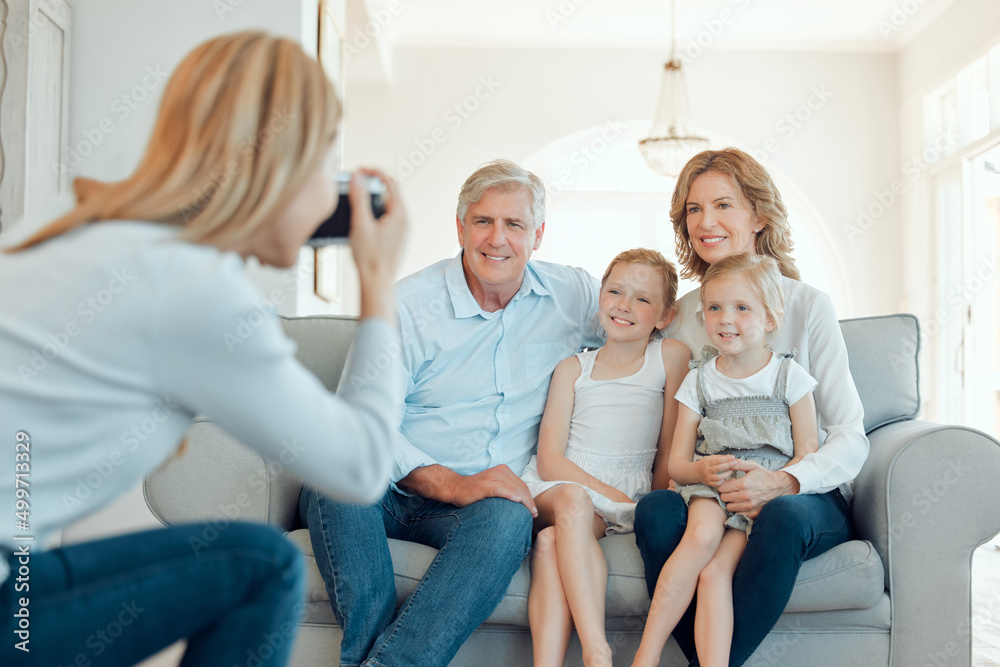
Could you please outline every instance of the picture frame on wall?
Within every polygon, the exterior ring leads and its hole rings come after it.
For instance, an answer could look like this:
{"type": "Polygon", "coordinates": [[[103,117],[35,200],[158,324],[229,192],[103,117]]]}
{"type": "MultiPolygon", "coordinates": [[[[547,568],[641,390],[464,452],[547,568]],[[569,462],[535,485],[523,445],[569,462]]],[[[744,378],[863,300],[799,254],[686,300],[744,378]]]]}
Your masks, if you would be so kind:
{"type": "MultiPolygon", "coordinates": [[[[338,136],[343,137],[344,120],[346,63],[344,49],[344,27],[334,10],[334,3],[327,0],[320,0],[319,5],[317,52],[317,59],[332,82],[342,104],[342,111],[338,136]]],[[[314,292],[320,298],[329,303],[338,303],[342,302],[343,272],[347,263],[342,255],[349,250],[346,246],[334,245],[314,249],[314,292]]],[[[343,140],[339,144],[338,166],[343,164],[343,140]]]]}
{"type": "Polygon", "coordinates": [[[334,245],[314,249],[315,264],[314,269],[314,291],[317,296],[330,303],[340,303],[342,299],[342,276],[343,264],[340,257],[342,246],[334,245]]]}

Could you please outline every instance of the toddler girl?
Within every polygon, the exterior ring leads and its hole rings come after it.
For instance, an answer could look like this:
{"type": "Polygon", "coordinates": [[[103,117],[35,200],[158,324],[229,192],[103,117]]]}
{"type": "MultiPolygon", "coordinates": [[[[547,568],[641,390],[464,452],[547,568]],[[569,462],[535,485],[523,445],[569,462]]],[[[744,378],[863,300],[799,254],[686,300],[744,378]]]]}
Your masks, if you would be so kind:
{"type": "Polygon", "coordinates": [[[728,512],[716,488],[734,474],[731,465],[737,458],[755,462],[772,471],[796,462],[818,448],[816,415],[812,392],[817,382],[792,360],[795,351],[780,355],[766,347],[784,315],[781,276],[776,260],[762,255],[738,254],[713,263],[704,277],[700,293],[707,334],[717,350],[706,346],[703,361],[694,361],[675,398],[680,403],[668,470],[689,508],[687,526],[682,540],[661,570],[640,646],[633,665],[658,665],[664,643],[696,593],[695,642],[701,666],[728,665],[733,623],[732,580],[752,527],[752,517],[728,512]]]}

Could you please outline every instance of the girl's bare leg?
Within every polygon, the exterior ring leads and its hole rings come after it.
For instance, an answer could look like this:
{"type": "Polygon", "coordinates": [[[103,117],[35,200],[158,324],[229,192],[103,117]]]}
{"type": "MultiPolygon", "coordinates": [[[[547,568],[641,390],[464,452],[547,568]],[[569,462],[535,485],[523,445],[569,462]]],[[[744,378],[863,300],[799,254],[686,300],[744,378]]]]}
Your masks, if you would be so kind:
{"type": "Polygon", "coordinates": [[[714,556],[701,572],[697,588],[698,604],[695,617],[695,641],[699,662],[702,667],[728,666],[733,632],[733,612],[732,589],[733,576],[747,543],[746,531],[727,529],[714,556]]]}
{"type": "Polygon", "coordinates": [[[534,665],[541,667],[551,666],[556,667],[563,665],[572,629],[571,613],[565,596],[556,558],[556,528],[550,525],[538,532],[532,552],[531,569],[531,584],[528,604],[529,618],[533,647],[534,665]]]}
{"type": "Polygon", "coordinates": [[[535,498],[539,513],[538,523],[549,523],[555,527],[555,552],[562,589],[583,649],[584,664],[588,667],[610,667],[612,653],[606,638],[605,625],[605,602],[607,579],[607,569],[603,554],[597,540],[604,535],[604,523],[594,512],[593,504],[585,489],[577,484],[562,484],[544,492],[535,498]]]}
{"type": "Polygon", "coordinates": [[[725,512],[714,498],[693,498],[689,507],[687,527],[680,543],[664,565],[658,578],[640,645],[633,662],[633,667],[654,667],[659,664],[663,648],[672,631],[694,597],[700,573],[716,552],[724,533],[725,512]]]}

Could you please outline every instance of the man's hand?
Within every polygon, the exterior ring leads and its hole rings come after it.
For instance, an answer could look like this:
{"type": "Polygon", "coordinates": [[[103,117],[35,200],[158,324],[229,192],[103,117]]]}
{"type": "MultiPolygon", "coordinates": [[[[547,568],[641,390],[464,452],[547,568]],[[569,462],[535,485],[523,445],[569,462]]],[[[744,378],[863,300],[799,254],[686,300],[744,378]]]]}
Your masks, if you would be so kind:
{"type": "Polygon", "coordinates": [[[440,465],[433,465],[415,469],[403,479],[399,481],[398,485],[423,497],[449,503],[462,508],[487,497],[499,497],[523,504],[531,513],[533,517],[537,517],[538,513],[533,499],[525,483],[506,465],[499,465],[472,475],[462,475],[440,465]]]}
{"type": "Polygon", "coordinates": [[[537,517],[538,513],[533,498],[525,483],[504,463],[472,475],[459,475],[453,481],[452,498],[452,504],[463,507],[488,497],[499,497],[523,504],[531,513],[533,517],[537,517]]]}
{"type": "Polygon", "coordinates": [[[798,480],[789,473],[782,471],[769,471],[753,461],[737,460],[730,465],[732,470],[742,471],[746,473],[743,477],[726,481],[719,486],[720,496],[730,512],[743,514],[750,518],[756,518],[763,506],[769,501],[782,495],[797,494],[799,490],[798,480]]]}

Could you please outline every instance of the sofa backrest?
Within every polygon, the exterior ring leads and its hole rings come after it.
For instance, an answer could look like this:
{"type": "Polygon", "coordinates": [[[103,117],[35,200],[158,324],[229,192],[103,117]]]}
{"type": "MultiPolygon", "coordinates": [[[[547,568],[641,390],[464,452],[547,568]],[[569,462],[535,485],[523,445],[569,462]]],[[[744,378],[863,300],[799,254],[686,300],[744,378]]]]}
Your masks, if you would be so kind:
{"type": "MultiPolygon", "coordinates": [[[[217,521],[222,523],[238,519],[264,521],[291,531],[299,526],[297,504],[301,484],[284,473],[280,460],[268,461],[206,419],[197,419],[188,432],[188,449],[184,456],[172,460],[144,480],[144,493],[148,506],[161,522],[169,525],[190,521],[217,521]]],[[[841,324],[848,352],[850,367],[864,407],[866,433],[884,424],[916,417],[920,406],[917,359],[920,341],[918,320],[910,314],[843,320],[841,324]]],[[[336,388],[356,326],[354,318],[330,316],[312,316],[299,318],[282,318],[285,331],[297,344],[296,357],[332,391],[336,388]]]]}
{"type": "Polygon", "coordinates": [[[865,411],[864,423],[866,434],[883,425],[916,417],[920,410],[918,353],[920,348],[920,331],[918,318],[909,314],[892,315],[844,320],[840,322],[848,353],[850,369],[865,411]]]}

